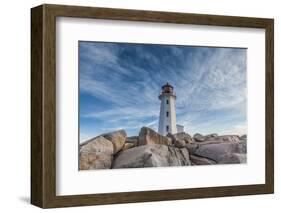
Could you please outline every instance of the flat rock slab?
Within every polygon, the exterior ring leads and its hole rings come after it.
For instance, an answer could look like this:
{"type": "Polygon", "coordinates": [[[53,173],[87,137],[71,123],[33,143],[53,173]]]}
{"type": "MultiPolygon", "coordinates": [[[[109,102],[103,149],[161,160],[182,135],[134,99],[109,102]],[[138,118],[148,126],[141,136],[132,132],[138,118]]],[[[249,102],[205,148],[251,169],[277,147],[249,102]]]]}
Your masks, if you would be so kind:
{"type": "Polygon", "coordinates": [[[212,143],[208,144],[200,145],[193,151],[194,154],[198,156],[207,158],[215,161],[218,162],[221,156],[224,155],[231,153],[241,153],[241,155],[245,151],[243,147],[240,143],[232,142],[224,142],[226,143],[221,142],[219,143],[212,143]]]}

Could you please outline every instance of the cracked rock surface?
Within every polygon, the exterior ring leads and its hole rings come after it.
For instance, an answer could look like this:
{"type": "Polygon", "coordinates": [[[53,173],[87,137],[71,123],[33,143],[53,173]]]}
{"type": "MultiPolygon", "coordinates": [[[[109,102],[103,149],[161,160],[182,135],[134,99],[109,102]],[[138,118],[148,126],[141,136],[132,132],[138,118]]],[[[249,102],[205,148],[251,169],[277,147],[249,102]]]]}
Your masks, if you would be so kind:
{"type": "Polygon", "coordinates": [[[158,144],[149,144],[147,145],[139,146],[124,151],[117,156],[114,160],[113,164],[113,168],[132,168],[153,167],[179,166],[191,165],[189,154],[186,148],[179,149],[175,147],[158,144]]]}

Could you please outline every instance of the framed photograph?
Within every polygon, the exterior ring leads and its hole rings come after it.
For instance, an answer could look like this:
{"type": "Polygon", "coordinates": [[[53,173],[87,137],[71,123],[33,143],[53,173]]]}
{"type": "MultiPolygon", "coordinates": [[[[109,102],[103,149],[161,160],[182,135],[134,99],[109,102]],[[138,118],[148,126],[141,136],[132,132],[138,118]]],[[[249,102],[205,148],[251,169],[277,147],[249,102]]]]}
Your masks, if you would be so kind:
{"type": "Polygon", "coordinates": [[[170,200],[274,193],[274,19],[194,14],[56,5],[42,5],[31,9],[31,172],[31,204],[44,208],[170,200]]]}

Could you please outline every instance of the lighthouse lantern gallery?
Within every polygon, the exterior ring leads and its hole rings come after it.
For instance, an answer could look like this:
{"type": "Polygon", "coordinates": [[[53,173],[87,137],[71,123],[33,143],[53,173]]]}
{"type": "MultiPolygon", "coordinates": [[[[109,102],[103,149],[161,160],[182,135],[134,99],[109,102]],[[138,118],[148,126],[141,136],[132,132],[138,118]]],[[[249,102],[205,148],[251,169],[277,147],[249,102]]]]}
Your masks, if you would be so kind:
{"type": "Polygon", "coordinates": [[[137,168],[183,166],[199,166],[204,165],[215,166],[219,164],[242,164],[247,163],[247,49],[243,48],[194,46],[166,44],[147,44],[79,41],[79,164],[79,170],[137,168]]]}

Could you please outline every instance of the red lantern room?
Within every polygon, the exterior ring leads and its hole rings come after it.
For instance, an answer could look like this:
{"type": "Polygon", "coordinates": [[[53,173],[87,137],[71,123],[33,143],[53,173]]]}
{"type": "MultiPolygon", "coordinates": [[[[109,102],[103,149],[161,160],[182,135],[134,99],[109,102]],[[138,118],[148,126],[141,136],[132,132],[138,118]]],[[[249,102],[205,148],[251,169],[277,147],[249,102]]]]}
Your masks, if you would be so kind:
{"type": "Polygon", "coordinates": [[[168,83],[166,83],[166,84],[162,86],[162,93],[173,93],[173,86],[168,83]]]}

